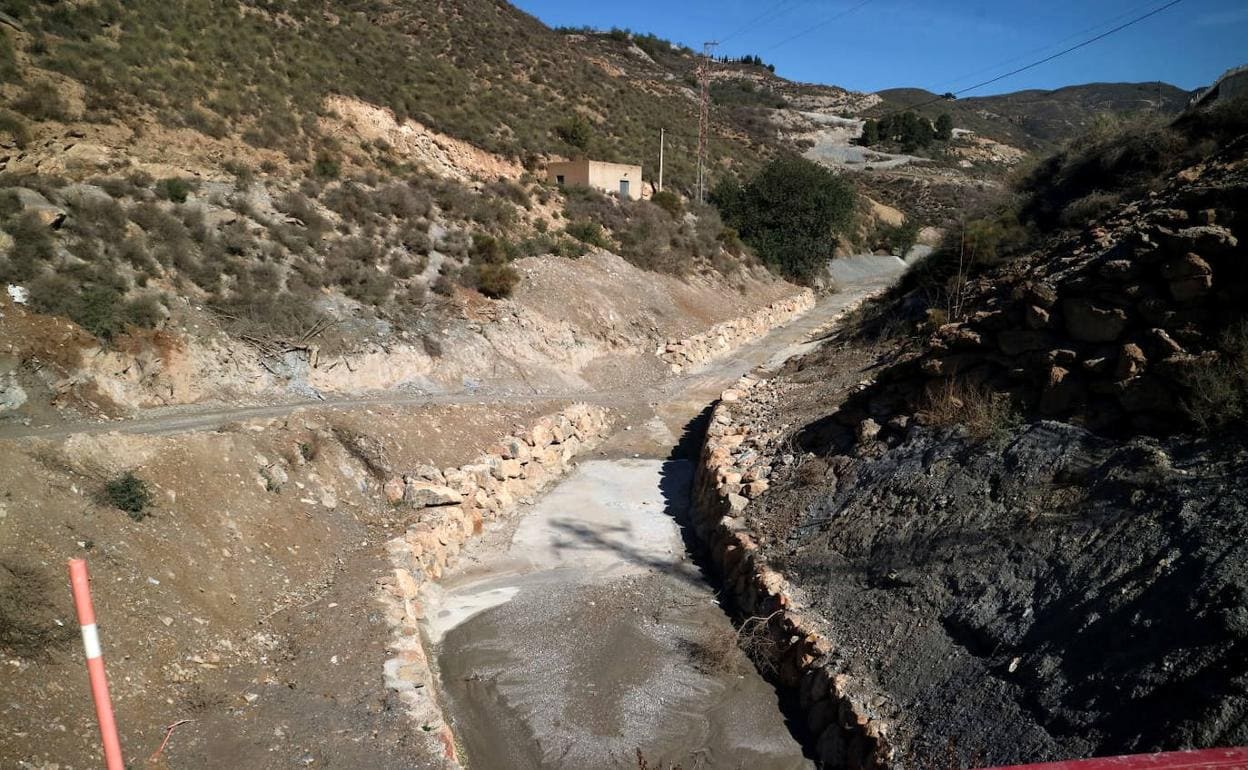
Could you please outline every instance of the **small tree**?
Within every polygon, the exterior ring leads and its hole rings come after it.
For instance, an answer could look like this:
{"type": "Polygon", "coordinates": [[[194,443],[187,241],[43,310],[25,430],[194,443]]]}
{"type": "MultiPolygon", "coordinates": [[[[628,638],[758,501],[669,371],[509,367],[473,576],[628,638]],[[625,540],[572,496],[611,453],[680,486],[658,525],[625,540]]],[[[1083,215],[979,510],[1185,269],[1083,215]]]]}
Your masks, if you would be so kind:
{"type": "Polygon", "coordinates": [[[713,194],[713,200],[720,209],[726,223],[737,230],[744,241],[754,249],[762,259],[782,274],[798,280],[809,280],[833,257],[839,234],[845,232],[852,224],[855,198],[853,190],[845,180],[825,168],[798,156],[788,156],[771,161],[753,180],[743,186],[731,181],[718,185],[713,194]]]}
{"type": "Polygon", "coordinates": [[[949,141],[953,135],[953,121],[951,117],[948,113],[942,113],[937,119],[935,123],[935,139],[942,141],[949,141]]]}
{"type": "Polygon", "coordinates": [[[578,114],[556,127],[556,133],[562,140],[571,146],[581,150],[587,150],[592,138],[592,127],[588,120],[578,114]]]}
{"type": "Polygon", "coordinates": [[[873,119],[868,119],[864,124],[862,134],[860,138],[859,143],[864,146],[871,146],[879,143],[880,139],[880,123],[873,119]]]}

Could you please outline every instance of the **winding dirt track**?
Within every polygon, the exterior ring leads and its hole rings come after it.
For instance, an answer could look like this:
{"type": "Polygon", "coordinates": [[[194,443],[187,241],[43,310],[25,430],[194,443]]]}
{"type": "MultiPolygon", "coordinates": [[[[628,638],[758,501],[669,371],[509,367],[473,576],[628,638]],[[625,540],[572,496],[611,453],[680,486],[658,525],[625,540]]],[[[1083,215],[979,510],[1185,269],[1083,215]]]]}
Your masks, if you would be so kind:
{"type": "Polygon", "coordinates": [[[612,406],[667,399],[682,394],[701,395],[757,366],[781,361],[800,351],[812,334],[870,294],[885,287],[894,276],[884,275],[844,287],[842,291],[820,301],[810,312],[694,372],[668,380],[657,387],[626,387],[592,390],[540,390],[510,391],[481,389],[433,394],[382,393],[339,398],[292,400],[266,404],[170,407],[150,410],[136,417],[105,421],[88,421],[44,426],[0,425],[0,441],[30,437],[56,439],[79,434],[121,433],[158,435],[214,430],[232,422],[281,417],[302,409],[351,410],[386,405],[481,404],[572,400],[612,406]]]}

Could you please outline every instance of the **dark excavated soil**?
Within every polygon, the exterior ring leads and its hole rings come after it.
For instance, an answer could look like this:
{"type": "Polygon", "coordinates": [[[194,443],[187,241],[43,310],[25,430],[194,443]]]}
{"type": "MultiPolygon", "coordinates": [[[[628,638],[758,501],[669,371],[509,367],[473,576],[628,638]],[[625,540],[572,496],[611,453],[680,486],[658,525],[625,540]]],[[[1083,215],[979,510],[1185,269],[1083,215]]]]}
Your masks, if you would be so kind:
{"type": "Polygon", "coordinates": [[[1001,764],[1107,754],[1248,744],[1248,440],[1231,434],[1212,441],[1109,441],[1067,424],[1044,422],[1018,428],[992,442],[977,444],[949,430],[913,429],[905,441],[874,459],[854,459],[818,485],[793,473],[773,490],[764,507],[788,535],[769,545],[770,556],[836,630],[839,655],[850,672],[871,677],[888,699],[907,764],[921,766],[1001,764]],[[802,506],[797,524],[782,514],[790,503],[802,506]]]}

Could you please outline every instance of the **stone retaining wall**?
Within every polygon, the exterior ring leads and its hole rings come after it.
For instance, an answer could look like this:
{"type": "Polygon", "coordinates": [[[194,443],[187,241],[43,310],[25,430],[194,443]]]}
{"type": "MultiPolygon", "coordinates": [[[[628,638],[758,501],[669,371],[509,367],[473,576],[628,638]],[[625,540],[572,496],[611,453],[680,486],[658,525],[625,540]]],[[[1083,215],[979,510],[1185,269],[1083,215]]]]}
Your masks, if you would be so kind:
{"type": "Polygon", "coordinates": [[[805,289],[797,294],[777,301],[751,314],[723,322],[696,336],[681,340],[669,340],[655,352],[661,359],[671,365],[672,373],[678,373],[729,353],[745,343],[763,336],[775,327],[784,324],[813,307],[815,303],[815,295],[811,290],[805,289]]]}
{"type": "Polygon", "coordinates": [[[753,499],[766,491],[771,470],[765,436],[755,434],[747,424],[734,421],[733,408],[760,381],[748,374],[723,394],[713,411],[695,477],[694,494],[695,526],[722,581],[744,619],[765,631],[770,644],[750,644],[752,650],[768,659],[756,661],[762,670],[772,672],[775,683],[795,694],[804,716],[812,750],[824,765],[835,768],[881,768],[889,766],[893,756],[887,723],[878,716],[880,700],[868,683],[856,681],[843,672],[835,654],[832,630],[825,621],[802,613],[801,596],[781,574],[770,568],[744,523],[743,515],[753,499]]]}
{"type": "Polygon", "coordinates": [[[431,749],[445,757],[446,767],[459,767],[454,737],[444,717],[420,633],[423,611],[421,595],[424,582],[440,579],[444,571],[453,566],[466,539],[481,532],[485,522],[511,515],[517,501],[533,495],[568,471],[574,456],[597,445],[606,434],[610,423],[604,408],[579,404],[538,420],[532,427],[504,438],[498,445],[472,463],[455,468],[440,469],[428,466],[389,480],[383,487],[389,503],[413,511],[407,533],[386,543],[395,572],[379,581],[381,598],[394,633],[391,648],[395,654],[385,666],[386,687],[398,693],[431,749]]]}

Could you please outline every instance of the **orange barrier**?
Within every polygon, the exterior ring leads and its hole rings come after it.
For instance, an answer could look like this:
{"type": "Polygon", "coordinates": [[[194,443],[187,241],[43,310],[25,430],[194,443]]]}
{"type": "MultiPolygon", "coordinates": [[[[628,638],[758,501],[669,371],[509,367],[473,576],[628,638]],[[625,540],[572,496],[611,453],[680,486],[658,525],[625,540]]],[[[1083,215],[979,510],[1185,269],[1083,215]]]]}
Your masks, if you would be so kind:
{"type": "Polygon", "coordinates": [[[993,768],[989,770],[1229,770],[1248,770],[1248,748],[1227,748],[1108,757],[1040,764],[993,768]]]}
{"type": "Polygon", "coordinates": [[[89,579],[86,562],[82,559],[71,559],[68,564],[72,592],[81,629],[91,689],[102,740],[106,770],[124,770],[124,764],[108,687],[89,586],[89,579]]]}

